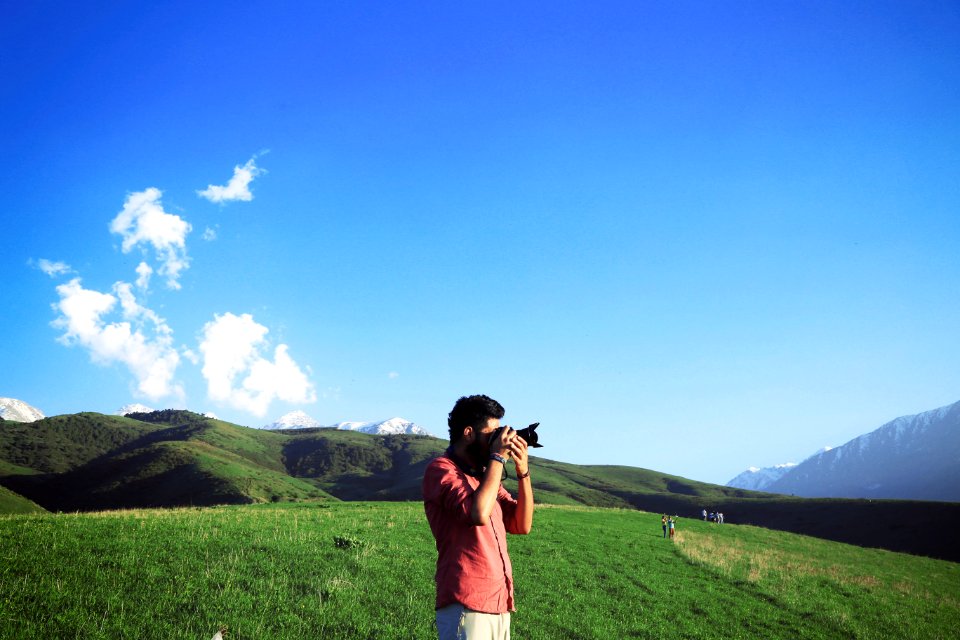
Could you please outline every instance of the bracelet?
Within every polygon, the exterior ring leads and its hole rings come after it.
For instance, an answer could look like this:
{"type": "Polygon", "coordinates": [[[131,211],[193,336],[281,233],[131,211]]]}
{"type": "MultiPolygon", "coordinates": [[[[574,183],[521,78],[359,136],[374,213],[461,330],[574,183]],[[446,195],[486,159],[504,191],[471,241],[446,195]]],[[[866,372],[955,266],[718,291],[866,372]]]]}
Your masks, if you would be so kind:
{"type": "Polygon", "coordinates": [[[507,461],[504,457],[497,454],[491,454],[489,459],[492,461],[497,461],[501,463],[503,465],[505,465],[507,461]]]}
{"type": "Polygon", "coordinates": [[[517,478],[517,480],[521,480],[529,477],[530,475],[529,468],[528,471],[526,473],[518,475],[517,478]]]}

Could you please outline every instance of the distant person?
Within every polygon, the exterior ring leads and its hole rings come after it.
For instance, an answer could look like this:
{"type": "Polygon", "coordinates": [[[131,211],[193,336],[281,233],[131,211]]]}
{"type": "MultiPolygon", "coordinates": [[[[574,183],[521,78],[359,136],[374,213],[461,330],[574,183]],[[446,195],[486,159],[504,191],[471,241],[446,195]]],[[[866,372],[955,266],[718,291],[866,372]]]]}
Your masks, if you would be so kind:
{"type": "Polygon", "coordinates": [[[724,515],[722,512],[718,512],[717,517],[719,525],[724,523],[724,515]]]}
{"type": "Polygon", "coordinates": [[[706,509],[703,509],[702,514],[703,520],[706,521],[707,521],[708,515],[708,513],[706,509]]]}
{"type": "Polygon", "coordinates": [[[503,406],[485,394],[459,398],[448,417],[450,447],[427,465],[423,480],[424,509],[438,549],[436,575],[436,626],[440,640],[510,640],[510,612],[515,611],[512,566],[507,550],[506,533],[528,534],[532,527],[534,506],[526,442],[509,427],[501,428],[500,421],[505,412],[503,406]],[[507,460],[513,460],[518,484],[518,496],[515,500],[500,483],[507,460]]]}
{"type": "Polygon", "coordinates": [[[668,528],[667,521],[667,517],[664,513],[662,516],[662,520],[663,538],[666,539],[667,537],[667,532],[668,528]]]}
{"type": "Polygon", "coordinates": [[[669,535],[670,539],[674,539],[675,529],[675,520],[676,516],[668,518],[668,522],[669,530],[669,535]]]}

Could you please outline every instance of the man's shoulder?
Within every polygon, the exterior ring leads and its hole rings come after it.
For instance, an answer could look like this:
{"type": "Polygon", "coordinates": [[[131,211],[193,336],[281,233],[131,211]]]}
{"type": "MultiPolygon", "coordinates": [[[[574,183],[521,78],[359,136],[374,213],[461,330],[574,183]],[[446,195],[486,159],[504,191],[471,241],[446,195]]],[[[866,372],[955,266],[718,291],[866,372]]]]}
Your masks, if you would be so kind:
{"type": "Polygon", "coordinates": [[[430,460],[427,465],[428,468],[433,467],[441,467],[456,466],[454,461],[445,453],[441,453],[435,457],[430,460]]]}
{"type": "Polygon", "coordinates": [[[431,459],[428,463],[425,470],[425,475],[433,475],[449,473],[457,468],[455,462],[446,455],[446,452],[431,459]]]}

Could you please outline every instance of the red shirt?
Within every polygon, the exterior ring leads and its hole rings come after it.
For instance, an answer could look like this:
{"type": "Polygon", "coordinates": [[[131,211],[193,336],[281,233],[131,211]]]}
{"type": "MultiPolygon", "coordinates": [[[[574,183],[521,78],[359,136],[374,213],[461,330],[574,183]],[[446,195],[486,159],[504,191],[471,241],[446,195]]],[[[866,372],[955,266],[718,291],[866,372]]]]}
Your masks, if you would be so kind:
{"type": "Polygon", "coordinates": [[[512,566],[507,550],[506,532],[515,533],[504,523],[511,523],[518,503],[501,484],[489,522],[479,526],[472,524],[470,515],[475,493],[481,480],[457,465],[448,453],[430,462],[425,471],[423,482],[423,493],[426,516],[436,541],[438,557],[435,579],[437,587],[436,609],[458,603],[471,610],[487,613],[505,613],[514,610],[512,566]]]}

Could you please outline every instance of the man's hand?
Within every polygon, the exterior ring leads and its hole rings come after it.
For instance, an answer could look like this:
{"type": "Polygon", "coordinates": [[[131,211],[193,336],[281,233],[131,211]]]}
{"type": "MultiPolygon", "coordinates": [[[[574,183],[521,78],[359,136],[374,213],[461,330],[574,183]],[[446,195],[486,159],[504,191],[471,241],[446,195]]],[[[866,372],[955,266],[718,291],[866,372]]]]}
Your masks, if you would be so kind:
{"type": "Polygon", "coordinates": [[[529,475],[528,444],[524,439],[513,432],[512,437],[508,440],[507,445],[515,465],[518,485],[517,506],[513,514],[512,520],[507,527],[509,532],[519,534],[528,534],[532,528],[534,507],[532,485],[529,475]]]}
{"type": "Polygon", "coordinates": [[[528,447],[526,441],[512,430],[512,436],[507,444],[508,449],[515,464],[516,473],[518,477],[524,475],[528,472],[528,447]]]}
{"type": "Polygon", "coordinates": [[[512,454],[509,442],[515,437],[515,431],[510,427],[505,425],[493,439],[490,444],[490,453],[499,455],[509,460],[512,454]]]}

